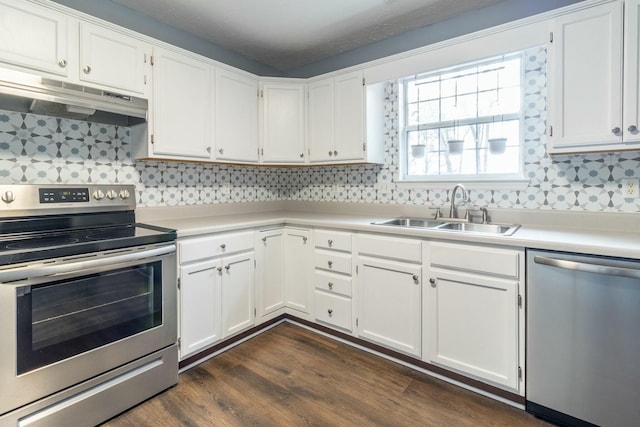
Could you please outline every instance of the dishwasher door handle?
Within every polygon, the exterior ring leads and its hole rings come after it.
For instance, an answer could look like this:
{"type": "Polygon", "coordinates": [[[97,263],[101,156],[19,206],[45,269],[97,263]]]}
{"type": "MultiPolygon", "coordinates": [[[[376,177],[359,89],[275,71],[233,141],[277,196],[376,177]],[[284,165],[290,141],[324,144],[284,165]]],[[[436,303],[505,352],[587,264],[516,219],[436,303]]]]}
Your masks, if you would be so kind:
{"type": "Polygon", "coordinates": [[[580,262],[563,259],[552,258],[540,256],[534,256],[534,263],[581,272],[630,278],[636,279],[640,278],[640,269],[621,267],[614,264],[600,263],[594,263],[580,262]]]}

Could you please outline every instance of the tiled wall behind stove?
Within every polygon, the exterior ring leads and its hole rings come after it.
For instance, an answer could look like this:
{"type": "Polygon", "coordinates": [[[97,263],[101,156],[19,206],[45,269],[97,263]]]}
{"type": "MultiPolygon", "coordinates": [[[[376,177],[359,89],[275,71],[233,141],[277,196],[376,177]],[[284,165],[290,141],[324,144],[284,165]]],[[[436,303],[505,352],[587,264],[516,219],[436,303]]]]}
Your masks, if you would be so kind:
{"type": "MultiPolygon", "coordinates": [[[[449,190],[397,187],[399,161],[398,148],[398,83],[387,83],[386,88],[385,163],[381,165],[359,165],[300,168],[266,168],[171,162],[131,161],[129,128],[5,111],[0,111],[0,184],[28,183],[47,184],[120,183],[137,185],[138,206],[159,206],[278,200],[293,200],[443,205],[448,201],[449,190]],[[377,183],[382,183],[389,191],[380,191],[377,183]]],[[[472,204],[481,206],[513,208],[634,212],[640,211],[640,200],[621,197],[621,178],[640,178],[640,156],[638,152],[548,157],[545,151],[546,54],[543,48],[527,51],[525,70],[525,173],[530,182],[526,189],[517,191],[499,190],[471,191],[472,204]]]]}

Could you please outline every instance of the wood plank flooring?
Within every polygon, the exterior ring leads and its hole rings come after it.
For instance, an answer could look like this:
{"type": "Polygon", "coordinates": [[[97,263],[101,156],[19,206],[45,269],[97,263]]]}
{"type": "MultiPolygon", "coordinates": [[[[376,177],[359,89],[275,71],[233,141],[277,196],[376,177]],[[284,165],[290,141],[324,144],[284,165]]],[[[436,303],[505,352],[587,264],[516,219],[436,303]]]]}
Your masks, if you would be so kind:
{"type": "Polygon", "coordinates": [[[284,323],[181,374],[178,385],[105,423],[108,427],[131,426],[451,426],[538,426],[548,425],[525,412],[335,341],[290,323],[284,323]]]}

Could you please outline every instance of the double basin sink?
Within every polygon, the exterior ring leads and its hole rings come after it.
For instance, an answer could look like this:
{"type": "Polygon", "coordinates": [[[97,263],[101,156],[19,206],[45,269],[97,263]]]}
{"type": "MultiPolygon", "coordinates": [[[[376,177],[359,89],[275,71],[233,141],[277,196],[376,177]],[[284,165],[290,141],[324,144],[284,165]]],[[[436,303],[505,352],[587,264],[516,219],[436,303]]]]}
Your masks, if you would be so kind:
{"type": "Polygon", "coordinates": [[[407,228],[416,228],[451,231],[482,234],[506,236],[512,235],[519,227],[519,225],[511,224],[502,224],[459,222],[444,219],[440,220],[432,219],[412,218],[402,217],[371,223],[377,225],[393,226],[407,228]]]}

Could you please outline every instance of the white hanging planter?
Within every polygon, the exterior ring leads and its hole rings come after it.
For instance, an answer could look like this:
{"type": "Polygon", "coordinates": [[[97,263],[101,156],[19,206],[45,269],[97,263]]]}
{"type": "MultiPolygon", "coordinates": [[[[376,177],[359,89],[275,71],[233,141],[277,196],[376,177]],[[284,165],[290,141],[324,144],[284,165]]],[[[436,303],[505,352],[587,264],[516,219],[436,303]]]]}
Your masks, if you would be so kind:
{"type": "Polygon", "coordinates": [[[492,139],[488,139],[489,149],[490,153],[495,154],[501,154],[505,152],[506,146],[507,138],[490,138],[492,139]]]}
{"type": "Polygon", "coordinates": [[[462,153],[464,145],[464,140],[457,140],[453,139],[448,141],[448,149],[450,154],[458,154],[462,153]]]}
{"type": "Polygon", "coordinates": [[[413,158],[422,158],[425,156],[426,152],[426,145],[422,144],[418,144],[420,145],[412,145],[411,148],[411,153],[413,158]]]}

